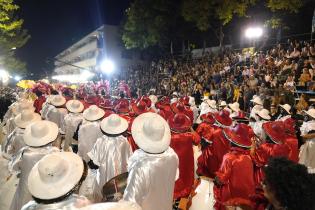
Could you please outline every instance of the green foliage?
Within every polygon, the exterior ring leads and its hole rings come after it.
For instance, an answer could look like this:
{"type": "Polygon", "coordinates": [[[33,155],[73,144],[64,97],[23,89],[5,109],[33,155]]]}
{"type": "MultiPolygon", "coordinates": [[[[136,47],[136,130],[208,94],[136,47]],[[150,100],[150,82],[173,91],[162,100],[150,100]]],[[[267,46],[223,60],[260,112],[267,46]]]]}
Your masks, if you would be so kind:
{"type": "MultiPolygon", "coordinates": [[[[249,9],[258,3],[262,3],[268,9],[274,13],[278,11],[291,12],[297,12],[303,5],[306,0],[221,0],[134,0],[127,12],[127,19],[123,27],[124,29],[122,38],[127,48],[146,48],[150,46],[159,45],[160,46],[168,41],[170,36],[175,36],[185,25],[177,23],[181,17],[186,24],[193,24],[199,31],[204,32],[213,29],[221,44],[223,40],[223,36],[222,27],[229,23],[235,16],[242,17],[246,17],[249,9]]],[[[274,18],[265,23],[269,25],[273,28],[285,27],[280,18],[274,18]]]]}
{"type": "Polygon", "coordinates": [[[15,52],[14,50],[19,48],[23,46],[27,42],[30,37],[27,33],[27,31],[22,29],[23,21],[24,20],[20,19],[15,15],[19,8],[19,5],[14,4],[13,0],[0,0],[0,67],[12,72],[21,71],[26,71],[26,65],[21,61],[15,57],[15,52]]]}
{"type": "Polygon", "coordinates": [[[270,20],[265,21],[265,27],[268,27],[272,29],[284,29],[286,30],[290,28],[283,22],[283,19],[277,17],[273,17],[269,19],[270,20]]]}
{"type": "Polygon", "coordinates": [[[298,11],[303,5],[305,1],[303,0],[267,0],[267,7],[271,9],[271,11],[276,12],[274,11],[281,10],[285,10],[285,11],[297,13],[298,11]]]}
{"type": "Polygon", "coordinates": [[[127,10],[126,12],[127,16],[127,20],[124,24],[123,29],[123,34],[122,38],[127,48],[139,48],[143,49],[157,44],[161,45],[166,38],[167,40],[167,33],[171,27],[177,17],[175,12],[173,13],[176,7],[174,3],[177,1],[161,0],[135,0],[127,10]]]}

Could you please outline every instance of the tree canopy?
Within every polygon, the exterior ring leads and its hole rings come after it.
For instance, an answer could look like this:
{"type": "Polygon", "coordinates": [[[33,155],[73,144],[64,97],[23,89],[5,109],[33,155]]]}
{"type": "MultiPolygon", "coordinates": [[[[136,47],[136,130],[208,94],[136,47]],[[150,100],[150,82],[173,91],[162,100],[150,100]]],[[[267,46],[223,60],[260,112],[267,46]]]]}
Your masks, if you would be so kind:
{"type": "Polygon", "coordinates": [[[23,46],[27,42],[30,37],[27,33],[27,31],[22,28],[23,24],[23,20],[17,17],[16,13],[19,9],[18,5],[14,4],[13,0],[0,0],[0,68],[3,68],[11,72],[22,72],[26,70],[26,66],[25,63],[18,59],[15,55],[15,50],[23,46]]]}
{"type": "MultiPolygon", "coordinates": [[[[177,0],[173,1],[165,0],[134,0],[131,4],[127,11],[127,18],[123,25],[123,40],[127,48],[146,48],[150,46],[158,45],[163,46],[160,44],[171,40],[170,36],[173,36],[185,26],[191,24],[201,32],[207,31],[210,29],[216,28],[216,34],[221,44],[223,37],[222,27],[228,24],[235,16],[242,17],[247,17],[247,11],[258,3],[263,3],[263,7],[274,13],[281,11],[292,13],[296,13],[303,5],[306,0],[197,0],[177,0]],[[178,20],[182,20],[182,22],[178,24],[178,20]]],[[[278,17],[277,24],[282,21],[278,17]]]]}

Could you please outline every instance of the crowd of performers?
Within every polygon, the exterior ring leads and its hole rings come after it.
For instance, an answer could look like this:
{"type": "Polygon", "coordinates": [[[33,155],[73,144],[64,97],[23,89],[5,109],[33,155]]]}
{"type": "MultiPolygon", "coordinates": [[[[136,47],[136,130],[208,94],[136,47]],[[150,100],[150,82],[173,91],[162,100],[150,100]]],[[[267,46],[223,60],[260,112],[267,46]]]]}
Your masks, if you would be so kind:
{"type": "Polygon", "coordinates": [[[115,97],[108,94],[107,85],[92,86],[86,85],[75,90],[63,87],[57,89],[50,85],[39,83],[30,91],[19,93],[18,100],[10,106],[4,117],[3,124],[4,138],[1,145],[0,204],[2,210],[69,209],[125,209],[160,210],[183,209],[199,210],[218,209],[267,209],[308,210],[315,209],[315,179],[312,173],[315,169],[315,108],[303,111],[304,120],[297,129],[298,122],[291,115],[291,107],[287,104],[279,105],[277,115],[270,116],[269,111],[264,109],[262,99],[258,96],[254,96],[251,101],[251,113],[241,111],[237,102],[228,105],[225,101],[217,101],[204,97],[200,106],[196,106],[194,98],[173,93],[172,96],[157,96],[153,93],[137,98],[129,98],[126,86],[122,85],[115,97]],[[31,100],[30,92],[37,96],[31,100]]]}

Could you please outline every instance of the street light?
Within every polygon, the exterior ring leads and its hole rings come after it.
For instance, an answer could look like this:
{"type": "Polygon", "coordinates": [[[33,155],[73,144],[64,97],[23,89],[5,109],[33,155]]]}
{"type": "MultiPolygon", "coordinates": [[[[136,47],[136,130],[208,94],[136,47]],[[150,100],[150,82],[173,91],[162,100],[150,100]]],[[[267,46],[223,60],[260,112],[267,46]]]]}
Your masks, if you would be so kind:
{"type": "Polygon", "coordinates": [[[260,27],[249,27],[251,28],[247,28],[245,32],[245,36],[250,39],[256,39],[262,36],[263,33],[263,29],[260,27]]]}
{"type": "Polygon", "coordinates": [[[4,84],[8,83],[10,76],[8,72],[2,69],[0,69],[0,78],[1,84],[4,84]]]}
{"type": "Polygon", "coordinates": [[[100,67],[101,71],[107,74],[111,74],[114,70],[115,68],[114,64],[111,60],[105,59],[107,60],[102,61],[100,67]]]}
{"type": "Polygon", "coordinates": [[[15,76],[14,77],[15,82],[16,81],[20,81],[21,80],[21,76],[17,75],[15,76]]]}

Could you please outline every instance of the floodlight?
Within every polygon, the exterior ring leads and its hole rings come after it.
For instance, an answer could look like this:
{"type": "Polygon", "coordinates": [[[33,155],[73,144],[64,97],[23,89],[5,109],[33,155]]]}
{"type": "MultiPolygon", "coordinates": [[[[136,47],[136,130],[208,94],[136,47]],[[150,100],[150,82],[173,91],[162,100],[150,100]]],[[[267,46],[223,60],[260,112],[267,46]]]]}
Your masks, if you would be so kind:
{"type": "Polygon", "coordinates": [[[103,61],[100,66],[101,70],[102,71],[107,74],[111,74],[114,70],[115,68],[114,63],[110,60],[107,59],[103,61]]]}
{"type": "Polygon", "coordinates": [[[16,81],[20,81],[21,80],[21,76],[17,75],[15,76],[14,77],[15,82],[16,81]]]}
{"type": "Polygon", "coordinates": [[[251,27],[247,29],[246,28],[245,35],[246,37],[250,39],[253,39],[261,37],[263,33],[263,29],[260,27],[251,27]]]}

